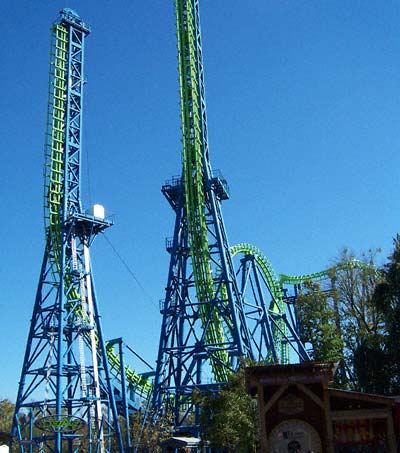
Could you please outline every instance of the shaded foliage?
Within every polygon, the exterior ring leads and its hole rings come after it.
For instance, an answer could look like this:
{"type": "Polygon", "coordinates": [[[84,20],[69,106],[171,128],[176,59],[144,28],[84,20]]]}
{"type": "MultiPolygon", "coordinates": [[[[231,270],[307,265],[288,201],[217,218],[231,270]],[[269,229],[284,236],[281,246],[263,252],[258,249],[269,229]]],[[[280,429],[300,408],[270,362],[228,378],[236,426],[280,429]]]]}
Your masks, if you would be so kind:
{"type": "Polygon", "coordinates": [[[2,443],[7,444],[8,442],[8,434],[10,433],[14,412],[15,406],[10,400],[6,399],[0,399],[0,446],[2,443]]]}
{"type": "Polygon", "coordinates": [[[171,436],[173,431],[172,417],[167,415],[156,417],[152,417],[150,414],[146,419],[143,412],[138,412],[130,416],[130,430],[132,446],[138,450],[134,450],[140,453],[160,453],[162,450],[160,446],[160,443],[171,436]]]}
{"type": "Polygon", "coordinates": [[[377,251],[369,251],[358,256],[344,248],[337,260],[332,280],[335,289],[334,293],[342,335],[344,342],[344,361],[351,377],[352,388],[361,391],[375,393],[385,393],[382,384],[385,379],[382,366],[386,356],[385,348],[382,342],[382,326],[384,320],[373,299],[375,290],[382,277],[376,262],[377,251]],[[377,360],[373,360],[374,354],[377,360]]]}
{"type": "Polygon", "coordinates": [[[370,335],[374,335],[379,334],[382,318],[373,301],[373,296],[375,288],[381,277],[376,265],[375,260],[377,252],[371,251],[358,257],[354,253],[344,249],[338,259],[335,266],[332,280],[335,287],[335,295],[339,312],[342,328],[347,349],[353,352],[358,348],[361,339],[370,335]]]}
{"type": "Polygon", "coordinates": [[[390,372],[388,351],[386,347],[383,335],[370,335],[362,339],[358,347],[353,356],[355,373],[357,377],[357,382],[358,390],[369,393],[384,394],[390,393],[390,372]]]}
{"type": "Polygon", "coordinates": [[[384,390],[388,394],[400,394],[400,342],[399,338],[400,326],[400,237],[398,234],[393,241],[393,250],[382,270],[382,280],[377,286],[374,293],[373,301],[382,318],[381,329],[381,341],[372,352],[372,360],[375,360],[375,355],[377,351],[382,350],[384,355],[382,360],[386,378],[384,390]]]}

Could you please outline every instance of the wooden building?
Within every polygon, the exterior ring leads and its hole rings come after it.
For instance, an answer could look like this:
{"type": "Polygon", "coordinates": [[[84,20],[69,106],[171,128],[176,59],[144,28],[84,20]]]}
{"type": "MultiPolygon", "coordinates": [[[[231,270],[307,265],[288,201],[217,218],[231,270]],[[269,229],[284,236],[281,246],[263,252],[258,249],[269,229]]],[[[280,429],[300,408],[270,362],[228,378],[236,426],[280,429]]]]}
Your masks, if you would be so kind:
{"type": "Polygon", "coordinates": [[[247,388],[250,395],[258,397],[260,418],[261,452],[266,453],[300,452],[313,453],[352,453],[357,452],[372,453],[397,453],[395,418],[396,402],[394,398],[333,389],[328,387],[333,380],[333,363],[310,363],[248,367],[246,371],[247,388]]]}

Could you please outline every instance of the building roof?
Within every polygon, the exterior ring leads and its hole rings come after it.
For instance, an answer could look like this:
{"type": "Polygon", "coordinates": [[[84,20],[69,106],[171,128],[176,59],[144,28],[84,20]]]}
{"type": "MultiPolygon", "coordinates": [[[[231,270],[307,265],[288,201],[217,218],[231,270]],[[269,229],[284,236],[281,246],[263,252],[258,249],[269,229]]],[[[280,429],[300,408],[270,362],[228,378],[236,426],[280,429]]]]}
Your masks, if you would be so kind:
{"type": "Polygon", "coordinates": [[[201,439],[193,437],[179,437],[175,436],[161,442],[162,447],[163,446],[176,447],[195,447],[200,445],[201,441],[201,439]]]}

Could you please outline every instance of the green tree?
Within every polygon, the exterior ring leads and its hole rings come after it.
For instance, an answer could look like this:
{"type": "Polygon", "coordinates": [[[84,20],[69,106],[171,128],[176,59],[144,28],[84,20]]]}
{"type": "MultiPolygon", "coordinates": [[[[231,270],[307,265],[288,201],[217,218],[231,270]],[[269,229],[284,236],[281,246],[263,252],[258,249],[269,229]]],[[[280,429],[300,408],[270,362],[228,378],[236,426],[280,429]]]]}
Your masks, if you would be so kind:
{"type": "Polygon", "coordinates": [[[384,322],[384,317],[373,301],[375,289],[381,278],[381,274],[378,270],[375,262],[378,251],[369,251],[358,256],[347,249],[343,249],[330,268],[327,274],[327,281],[322,289],[319,283],[311,282],[305,282],[303,290],[299,297],[297,306],[302,330],[301,335],[303,341],[311,343],[315,361],[339,361],[341,373],[336,375],[336,384],[341,387],[367,391],[377,391],[385,378],[384,368],[381,364],[385,362],[386,352],[382,344],[382,326],[384,322]],[[368,373],[376,377],[376,385],[368,385],[368,373]],[[367,374],[365,365],[368,361],[370,367],[367,374]],[[375,353],[377,360],[372,360],[375,353]]]}
{"type": "Polygon", "coordinates": [[[376,263],[376,256],[377,252],[371,250],[362,254],[358,257],[352,252],[347,249],[343,249],[332,270],[332,278],[335,288],[335,294],[336,302],[347,353],[351,357],[363,342],[365,338],[373,337],[379,334],[382,321],[382,317],[376,307],[372,300],[376,286],[381,278],[376,263]]]}
{"type": "Polygon", "coordinates": [[[247,394],[245,382],[245,371],[246,361],[242,361],[241,365],[238,371],[230,377],[229,381],[225,388],[217,394],[204,394],[199,391],[195,391],[193,396],[196,403],[200,404],[201,411],[200,424],[203,440],[209,441],[212,447],[222,448],[226,451],[241,453],[254,452],[258,442],[258,416],[257,403],[247,394]]]}
{"type": "Polygon", "coordinates": [[[4,444],[8,444],[8,436],[11,430],[12,420],[13,418],[15,405],[11,401],[7,399],[0,399],[0,445],[4,443],[4,444]]]}
{"type": "Polygon", "coordinates": [[[130,416],[130,426],[131,440],[133,447],[137,447],[137,451],[140,453],[161,453],[160,443],[164,440],[170,437],[173,431],[172,418],[171,416],[167,415],[156,417],[149,415],[145,418],[144,412],[139,412],[130,416]]]}
{"type": "Polygon", "coordinates": [[[353,355],[353,361],[354,371],[357,378],[357,389],[364,392],[379,394],[386,394],[390,393],[391,370],[390,363],[390,355],[385,340],[385,336],[381,334],[370,334],[360,340],[359,344],[353,355]]]}
{"type": "Polygon", "coordinates": [[[386,363],[387,351],[383,338],[385,320],[383,315],[374,302],[375,291],[382,278],[382,273],[375,262],[378,251],[369,250],[358,257],[348,249],[344,249],[335,265],[333,279],[340,323],[345,348],[344,349],[345,363],[352,376],[353,385],[356,390],[373,393],[386,393],[387,371],[386,363]]]}
{"type": "Polygon", "coordinates": [[[341,335],[340,327],[337,322],[337,319],[333,301],[330,293],[322,290],[319,283],[309,281],[304,283],[304,288],[297,301],[297,307],[301,328],[301,339],[305,344],[311,343],[313,351],[313,360],[318,361],[326,361],[339,362],[343,357],[343,339],[341,335]]]}
{"type": "Polygon", "coordinates": [[[393,241],[393,250],[382,270],[382,280],[377,286],[374,293],[373,301],[376,308],[382,317],[382,321],[380,326],[381,340],[378,346],[384,353],[384,370],[387,376],[385,389],[385,393],[392,394],[398,394],[400,391],[400,342],[399,338],[400,326],[400,235],[398,234],[393,241]]]}

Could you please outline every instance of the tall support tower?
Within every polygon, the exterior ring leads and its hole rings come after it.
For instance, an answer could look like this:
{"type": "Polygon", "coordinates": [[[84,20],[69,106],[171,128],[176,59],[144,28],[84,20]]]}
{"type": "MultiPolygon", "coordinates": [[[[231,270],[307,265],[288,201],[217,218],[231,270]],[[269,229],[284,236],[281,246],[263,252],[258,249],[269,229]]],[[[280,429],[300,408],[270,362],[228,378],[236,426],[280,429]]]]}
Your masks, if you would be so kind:
{"type": "Polygon", "coordinates": [[[65,8],[52,28],[51,58],[49,82],[49,99],[45,153],[45,229],[46,243],[19,386],[12,432],[15,451],[70,452],[80,451],[97,452],[123,451],[115,402],[113,394],[92,274],[89,248],[96,235],[111,225],[104,217],[103,212],[84,213],[80,201],[81,177],[82,116],[84,77],[84,43],[90,29],[74,11],[65,8]]]}
{"type": "MultiPolygon", "coordinates": [[[[175,417],[175,426],[184,431],[192,422],[192,417],[196,410],[191,401],[191,395],[194,388],[211,391],[217,389],[226,382],[231,372],[237,369],[239,356],[258,358],[256,342],[265,340],[265,331],[258,340],[249,329],[243,302],[237,283],[220,206],[222,200],[228,199],[227,182],[218,174],[212,171],[209,155],[199,10],[199,0],[175,0],[177,30],[182,130],[182,174],[163,185],[162,191],[175,212],[176,217],[173,240],[167,241],[167,249],[171,255],[165,301],[161,302],[162,324],[154,388],[154,407],[170,407],[175,417]]],[[[261,321],[262,329],[266,326],[261,321]]]]}

